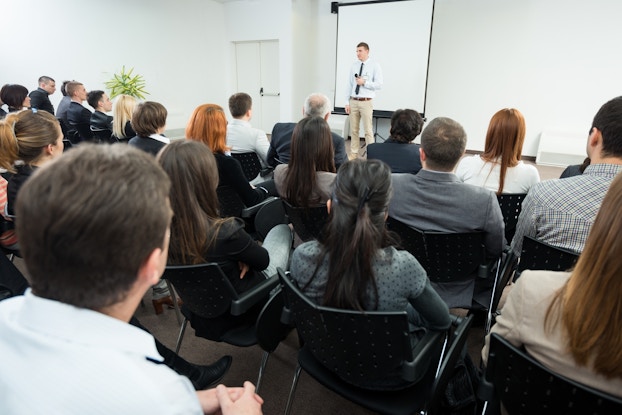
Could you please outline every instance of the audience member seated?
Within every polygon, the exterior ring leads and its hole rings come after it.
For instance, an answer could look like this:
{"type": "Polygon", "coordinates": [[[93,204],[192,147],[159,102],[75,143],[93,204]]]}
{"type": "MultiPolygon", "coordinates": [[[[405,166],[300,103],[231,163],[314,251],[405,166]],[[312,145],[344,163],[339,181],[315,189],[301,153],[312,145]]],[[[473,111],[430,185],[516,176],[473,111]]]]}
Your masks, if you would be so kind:
{"type": "MultiPolygon", "coordinates": [[[[7,202],[7,189],[8,181],[2,176],[0,176],[0,247],[11,249],[18,249],[17,238],[14,228],[14,224],[11,218],[4,216],[7,202]]],[[[7,169],[12,169],[12,163],[4,164],[7,162],[0,153],[0,167],[7,169]]]]}
{"type": "Polygon", "coordinates": [[[323,204],[331,197],[332,185],[336,176],[333,155],[333,146],[330,128],[323,117],[304,117],[296,126],[292,134],[291,157],[289,164],[282,164],[277,166],[274,173],[276,187],[279,195],[294,206],[306,208],[323,204]]]}
{"type": "Polygon", "coordinates": [[[0,403],[1,413],[53,413],[80,414],[92,412],[94,407],[103,413],[182,413],[197,414],[227,411],[231,403],[249,406],[255,414],[260,413],[262,400],[254,395],[252,384],[241,388],[195,391],[190,381],[163,364],[152,335],[128,323],[146,291],[160,279],[166,264],[170,221],[173,213],[168,202],[170,181],[152,157],[125,146],[97,146],[86,144],[42,168],[23,188],[17,211],[22,250],[32,286],[26,293],[0,302],[0,354],[4,357],[0,378],[4,397],[0,403]],[[46,376],[23,376],[44,369],[46,376]],[[129,216],[127,212],[140,212],[129,216]]]}
{"type": "MultiPolygon", "coordinates": [[[[267,167],[267,154],[270,145],[265,132],[252,127],[250,123],[252,116],[252,98],[247,93],[236,93],[229,98],[229,109],[233,119],[227,126],[226,143],[232,153],[244,153],[253,152],[257,154],[262,167],[267,167]]],[[[261,175],[251,182],[254,183],[261,180],[261,175]]]]}
{"type": "Polygon", "coordinates": [[[30,99],[27,88],[21,85],[15,84],[5,84],[0,90],[0,101],[7,105],[9,113],[14,112],[20,111],[25,108],[30,108],[30,99]]]}
{"type": "Polygon", "coordinates": [[[15,208],[21,186],[27,181],[37,168],[62,155],[64,146],[62,130],[58,121],[54,116],[44,111],[36,111],[26,110],[12,114],[8,114],[6,118],[0,122],[0,146],[3,150],[0,157],[3,162],[3,166],[13,166],[14,173],[8,179],[6,212],[11,217],[15,215],[15,208]],[[24,162],[16,166],[16,160],[24,162]]]}
{"type": "Polygon", "coordinates": [[[214,154],[217,164],[219,179],[218,186],[231,186],[246,206],[252,206],[264,200],[269,196],[278,196],[273,180],[259,183],[254,187],[247,181],[239,161],[233,158],[228,154],[230,150],[226,143],[226,135],[227,121],[222,107],[214,104],[203,104],[196,108],[191,117],[186,128],[186,135],[187,139],[201,142],[208,146],[214,154]]]}
{"type": "Polygon", "coordinates": [[[387,165],[377,160],[354,160],[344,164],[339,170],[335,181],[333,197],[327,201],[330,216],[323,242],[311,241],[300,245],[293,253],[291,267],[292,276],[304,293],[314,302],[325,306],[343,309],[378,311],[407,311],[411,327],[413,348],[425,330],[446,330],[450,325],[450,318],[447,306],[431,286],[424,269],[409,252],[397,250],[387,232],[385,224],[391,191],[391,172],[387,165]]]}
{"type": "Polygon", "coordinates": [[[2,100],[0,98],[0,119],[3,119],[6,115],[7,113],[2,107],[4,104],[2,100]]]}
{"type": "Polygon", "coordinates": [[[92,134],[90,130],[91,111],[84,107],[82,103],[87,99],[87,92],[83,84],[78,82],[73,81],[66,84],[66,93],[70,96],[71,100],[69,107],[67,110],[68,131],[68,135],[73,144],[83,141],[90,141],[92,137],[92,134]]]}
{"type": "Polygon", "coordinates": [[[419,113],[411,109],[399,109],[393,113],[391,118],[390,137],[383,143],[374,143],[369,145],[367,149],[367,159],[378,159],[388,164],[391,168],[392,173],[406,173],[417,174],[421,167],[421,163],[419,151],[420,146],[414,143],[415,138],[420,134],[423,127],[424,121],[419,113]]]}
{"type": "Polygon", "coordinates": [[[120,95],[115,100],[113,107],[113,136],[117,141],[126,143],[137,134],[132,127],[131,122],[133,112],[136,106],[136,99],[129,95],[120,95]]]}
{"type": "MultiPolygon", "coordinates": [[[[407,174],[392,174],[394,194],[389,209],[389,216],[422,231],[449,233],[456,233],[480,231],[484,233],[484,241],[488,257],[494,260],[500,256],[505,244],[503,217],[496,197],[493,191],[463,183],[452,173],[465,151],[466,143],[466,133],[459,123],[449,118],[440,117],[432,120],[423,131],[421,137],[421,156],[422,168],[417,175],[407,174]]],[[[481,279],[447,283],[435,283],[434,287],[450,307],[470,308],[474,295],[487,292],[494,282],[494,274],[488,279],[481,279]]]]}
{"type": "MultiPolygon", "coordinates": [[[[267,158],[268,164],[275,167],[279,164],[285,164],[289,163],[290,157],[291,139],[296,123],[277,123],[273,128],[270,140],[270,146],[267,158]]],[[[330,101],[325,95],[318,93],[314,93],[306,97],[303,108],[303,117],[310,117],[319,116],[328,121],[332,107],[330,101]]],[[[345,143],[344,138],[332,132],[334,155],[334,162],[337,169],[348,160],[345,148],[345,143]]]]}
{"type": "Polygon", "coordinates": [[[534,185],[529,192],[523,202],[511,248],[516,256],[520,256],[524,236],[528,235],[554,246],[581,253],[592,224],[607,190],[615,176],[622,170],[622,95],[609,101],[602,106],[594,117],[587,141],[587,153],[591,163],[581,175],[562,179],[547,180],[534,185]]]}
{"type": "Polygon", "coordinates": [[[112,110],[112,103],[106,93],[100,90],[97,90],[88,92],[87,100],[88,104],[96,110],[91,114],[90,121],[90,127],[92,131],[105,131],[108,136],[106,142],[110,142],[110,136],[112,135],[113,117],[106,114],[112,110]]]}
{"type": "MultiPolygon", "coordinates": [[[[622,263],[619,259],[622,255],[622,217],[619,211],[622,204],[622,178],[619,174],[613,181],[603,201],[588,237],[582,254],[572,272],[524,271],[509,295],[500,315],[492,329],[492,333],[497,333],[517,347],[524,347],[529,354],[553,371],[584,384],[622,398],[622,336],[622,309],[619,304],[622,293],[622,263]]],[[[485,363],[488,357],[489,336],[481,355],[485,363]]]]}
{"type": "Polygon", "coordinates": [[[151,101],[146,101],[137,105],[132,116],[132,127],[136,132],[137,136],[129,140],[128,144],[134,146],[155,156],[160,150],[170,142],[168,138],[162,135],[166,128],[167,110],[162,104],[151,101]]]}
{"type": "Polygon", "coordinates": [[[67,85],[73,81],[64,80],[60,88],[63,97],[59,103],[58,107],[56,111],[56,117],[67,126],[69,125],[67,114],[71,101],[71,97],[68,94],[66,90],[67,85]]]}
{"type": "MultiPolygon", "coordinates": [[[[171,206],[175,214],[172,219],[169,255],[169,264],[198,264],[208,262],[217,262],[237,292],[241,293],[255,286],[276,273],[277,267],[287,268],[292,241],[291,230],[287,225],[281,224],[269,231],[261,246],[253,240],[249,234],[245,232],[242,220],[238,218],[220,218],[218,200],[216,193],[219,177],[216,159],[208,147],[201,143],[189,140],[177,140],[165,147],[158,156],[159,163],[168,174],[171,180],[170,199],[171,206]]],[[[214,332],[238,321],[240,319],[211,319],[207,321],[198,317],[190,320],[192,325],[199,333],[203,330],[214,332]]],[[[255,320],[261,307],[241,317],[243,319],[251,318],[255,320]]]]}
{"type": "Polygon", "coordinates": [[[31,100],[30,103],[30,107],[49,112],[50,114],[54,115],[54,108],[50,101],[49,96],[55,93],[56,89],[56,85],[55,80],[50,77],[46,76],[41,76],[38,80],[39,87],[35,90],[30,93],[29,96],[31,100]]]}
{"type": "Polygon", "coordinates": [[[502,109],[492,116],[486,136],[484,153],[463,158],[456,169],[456,176],[465,183],[487,188],[499,194],[506,193],[527,193],[532,186],[540,181],[539,174],[535,166],[522,163],[521,157],[525,134],[525,121],[521,112],[516,109],[502,109]]]}
{"type": "Polygon", "coordinates": [[[574,176],[581,175],[590,164],[590,158],[586,157],[581,165],[570,165],[564,170],[560,176],[560,179],[574,176]]]}

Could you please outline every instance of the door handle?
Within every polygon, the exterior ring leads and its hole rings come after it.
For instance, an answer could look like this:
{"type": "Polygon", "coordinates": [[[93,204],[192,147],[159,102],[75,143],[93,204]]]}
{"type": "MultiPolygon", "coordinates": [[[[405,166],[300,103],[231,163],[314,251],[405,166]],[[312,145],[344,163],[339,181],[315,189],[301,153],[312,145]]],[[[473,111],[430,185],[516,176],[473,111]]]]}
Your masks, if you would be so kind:
{"type": "Polygon", "coordinates": [[[266,96],[280,96],[280,93],[278,92],[268,93],[270,92],[264,92],[264,88],[262,87],[261,87],[259,92],[261,97],[266,96]]]}

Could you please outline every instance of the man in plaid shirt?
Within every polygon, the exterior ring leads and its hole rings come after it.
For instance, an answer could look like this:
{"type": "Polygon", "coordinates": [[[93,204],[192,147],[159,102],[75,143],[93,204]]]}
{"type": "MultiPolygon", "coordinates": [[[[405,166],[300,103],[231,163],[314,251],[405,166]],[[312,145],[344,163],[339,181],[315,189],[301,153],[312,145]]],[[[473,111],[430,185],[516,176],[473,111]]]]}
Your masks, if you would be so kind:
{"type": "Polygon", "coordinates": [[[520,256],[524,236],[528,235],[555,246],[581,253],[587,237],[603,199],[613,179],[622,169],[622,95],[609,101],[602,106],[594,118],[587,141],[587,152],[592,164],[587,167],[582,175],[561,179],[549,180],[538,183],[531,188],[523,203],[516,230],[511,246],[515,255],[520,256]]]}

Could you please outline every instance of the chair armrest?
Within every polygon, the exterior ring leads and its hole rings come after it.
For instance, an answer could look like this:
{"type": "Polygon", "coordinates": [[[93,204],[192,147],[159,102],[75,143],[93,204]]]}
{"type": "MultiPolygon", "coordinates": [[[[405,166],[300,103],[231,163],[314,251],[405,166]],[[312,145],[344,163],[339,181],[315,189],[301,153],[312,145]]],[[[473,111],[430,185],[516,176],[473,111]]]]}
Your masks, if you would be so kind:
{"type": "Polygon", "coordinates": [[[495,390],[494,385],[491,380],[488,379],[495,364],[495,353],[489,353],[488,360],[487,359],[488,365],[485,369],[481,377],[478,388],[476,392],[477,397],[482,401],[489,402],[495,400],[495,390]]]}
{"type": "Polygon", "coordinates": [[[274,169],[274,167],[270,166],[266,166],[268,167],[263,167],[260,171],[260,176],[263,177],[268,175],[272,173],[274,169]]]}
{"type": "Polygon", "coordinates": [[[254,216],[259,210],[262,206],[276,199],[279,199],[276,197],[270,196],[261,202],[257,204],[243,209],[241,215],[242,218],[250,218],[254,216]]]}
{"type": "Polygon", "coordinates": [[[272,290],[279,284],[278,273],[271,277],[272,278],[267,279],[260,284],[241,294],[240,298],[236,299],[231,302],[231,314],[236,316],[244,313],[263,299],[267,297],[272,290]]]}
{"type": "Polygon", "coordinates": [[[427,373],[429,365],[433,363],[433,353],[436,348],[440,348],[440,346],[447,335],[447,331],[428,331],[418,342],[413,351],[413,360],[404,362],[402,365],[402,378],[408,382],[415,382],[419,380],[427,373]]]}

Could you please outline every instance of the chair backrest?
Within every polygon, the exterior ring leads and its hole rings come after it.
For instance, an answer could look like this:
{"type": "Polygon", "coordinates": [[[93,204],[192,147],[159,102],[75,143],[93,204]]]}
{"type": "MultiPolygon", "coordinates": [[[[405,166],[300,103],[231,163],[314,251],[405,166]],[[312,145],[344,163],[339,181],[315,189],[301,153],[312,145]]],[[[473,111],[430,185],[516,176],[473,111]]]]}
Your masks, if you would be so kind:
{"type": "Polygon", "coordinates": [[[393,218],[388,218],[387,223],[388,229],[397,233],[402,241],[402,246],[412,254],[420,263],[426,271],[431,281],[442,283],[472,278],[480,273],[480,266],[487,264],[482,232],[458,233],[447,233],[425,232],[415,229],[393,218]]]}
{"type": "Polygon", "coordinates": [[[523,240],[521,255],[517,268],[515,279],[519,277],[521,272],[527,269],[536,270],[565,271],[573,267],[579,256],[576,252],[553,246],[547,243],[538,240],[530,236],[525,236],[523,240]]]}
{"type": "Polygon", "coordinates": [[[70,141],[74,144],[77,144],[78,142],[91,140],[93,137],[93,133],[90,128],[90,123],[85,123],[71,124],[70,122],[69,133],[68,131],[70,141]],[[73,138],[71,134],[73,130],[73,138]]]}
{"type": "Polygon", "coordinates": [[[90,126],[94,141],[104,143],[114,143],[118,141],[112,134],[112,131],[108,129],[97,129],[90,126]]]}
{"type": "Polygon", "coordinates": [[[293,225],[295,231],[302,241],[309,241],[314,239],[318,239],[321,237],[321,233],[328,219],[328,213],[326,205],[316,206],[307,208],[295,207],[291,205],[288,201],[283,200],[284,207],[289,220],[293,225]]]}
{"type": "Polygon", "coordinates": [[[225,314],[230,311],[232,301],[239,298],[237,293],[217,263],[205,263],[194,265],[175,265],[167,266],[162,277],[172,283],[187,308],[195,314],[205,318],[214,318],[225,314]]]}
{"type": "Polygon", "coordinates": [[[245,206],[242,200],[236,191],[230,186],[224,185],[222,186],[218,186],[216,190],[219,201],[220,213],[219,211],[221,217],[242,217],[242,212],[245,206]]]}
{"type": "Polygon", "coordinates": [[[251,181],[257,177],[261,171],[262,167],[258,155],[254,152],[247,152],[245,153],[232,153],[231,156],[239,161],[242,167],[242,169],[248,181],[251,181]]]}
{"type": "Polygon", "coordinates": [[[509,414],[617,414],[622,413],[622,398],[612,396],[557,374],[544,366],[524,351],[514,346],[505,339],[494,332],[491,336],[488,363],[482,385],[493,388],[493,395],[501,401],[509,414]]]}
{"type": "Polygon", "coordinates": [[[254,221],[254,227],[260,240],[263,240],[272,228],[280,224],[287,224],[286,213],[283,204],[282,199],[276,198],[260,207],[255,216],[254,221]]]}
{"type": "Polygon", "coordinates": [[[256,326],[256,332],[258,343],[263,350],[269,352],[273,352],[282,340],[284,340],[293,329],[292,325],[281,322],[281,316],[284,305],[284,295],[281,290],[272,295],[261,311],[257,319],[256,326]]]}
{"type": "Polygon", "coordinates": [[[414,382],[426,373],[433,357],[420,355],[413,358],[407,315],[405,311],[387,312],[371,311],[363,312],[325,307],[316,305],[306,297],[288,276],[279,268],[279,276],[282,283],[286,307],[292,317],[300,338],[316,360],[343,380],[356,386],[379,389],[385,384],[390,388],[405,381],[414,382]],[[410,370],[409,374],[404,373],[406,368],[410,370]]]}
{"type": "Polygon", "coordinates": [[[506,242],[510,244],[514,235],[520,212],[522,208],[522,203],[527,193],[517,193],[515,194],[503,194],[497,195],[497,199],[502,212],[505,229],[505,234],[506,242]]]}

